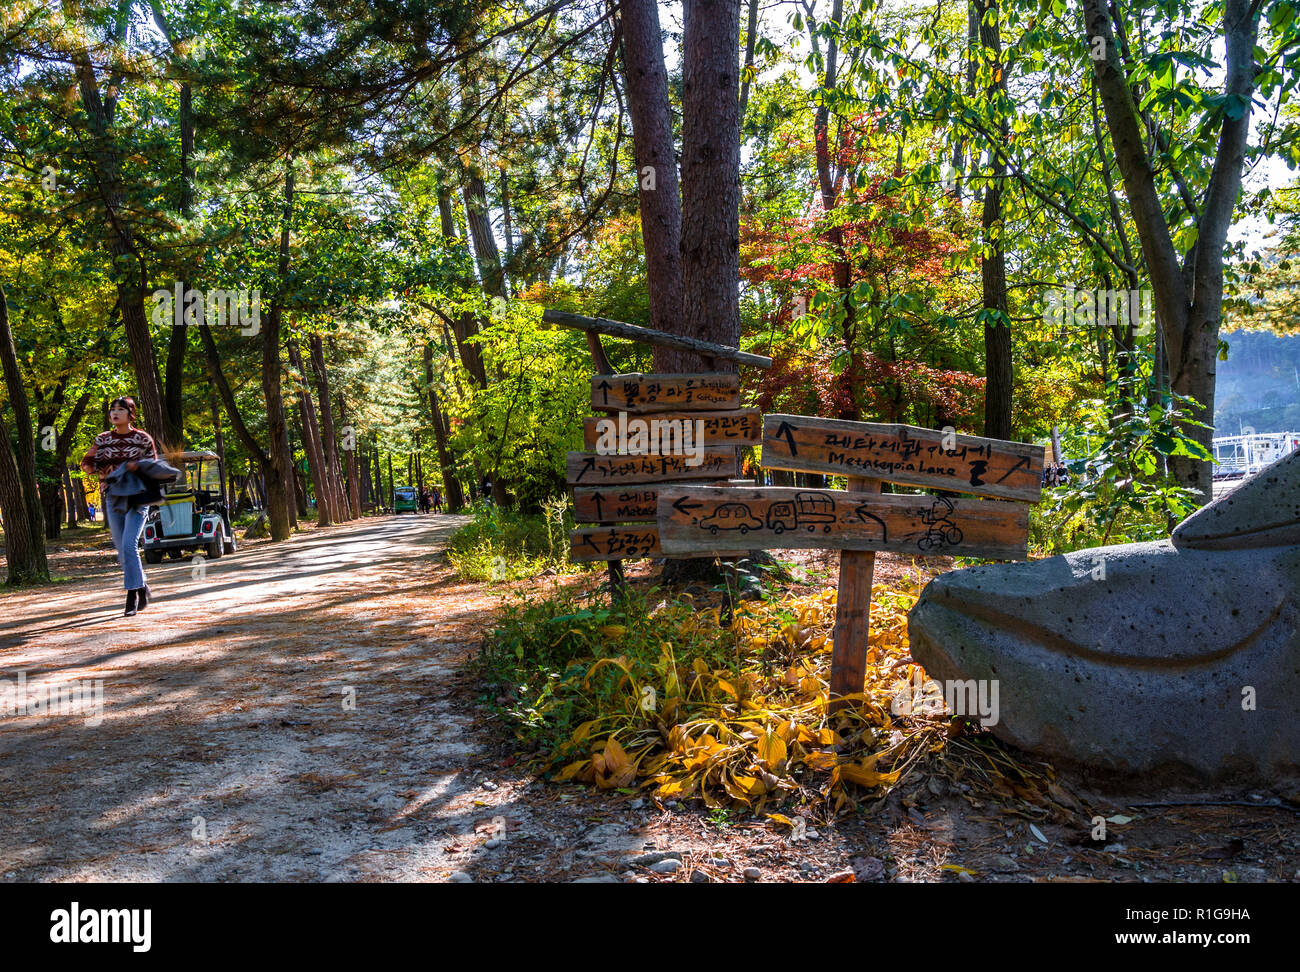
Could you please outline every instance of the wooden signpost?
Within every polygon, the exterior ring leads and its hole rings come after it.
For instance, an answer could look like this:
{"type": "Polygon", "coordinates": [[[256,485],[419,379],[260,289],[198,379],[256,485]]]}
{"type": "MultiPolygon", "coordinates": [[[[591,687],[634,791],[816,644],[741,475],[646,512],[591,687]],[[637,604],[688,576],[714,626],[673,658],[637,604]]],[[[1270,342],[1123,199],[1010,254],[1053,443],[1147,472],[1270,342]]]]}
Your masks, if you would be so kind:
{"type": "Polygon", "coordinates": [[[617,322],[548,310],[543,315],[544,323],[584,330],[597,372],[591,379],[592,408],[600,414],[584,419],[584,452],[570,452],[566,461],[566,481],[573,488],[575,521],[600,524],[571,532],[571,557],[579,561],[609,561],[611,587],[622,585],[621,560],[664,556],[656,523],[659,490],[666,484],[697,481],[715,483],[734,479],[739,470],[737,447],[757,445],[761,438],[761,413],[739,407],[739,375],[725,372],[681,374],[613,374],[598,337],[605,334],[698,353],[711,368],[718,359],[770,368],[772,359],[699,340],[617,322]]]}
{"type": "Polygon", "coordinates": [[[683,410],[735,409],[739,407],[739,375],[724,373],[700,374],[649,374],[597,375],[592,378],[592,407],[598,410],[642,414],[683,410]]]}
{"type": "Polygon", "coordinates": [[[1027,507],[1018,503],[927,495],[792,488],[721,488],[686,485],[660,488],[658,522],[663,549],[675,553],[705,553],[718,548],[720,543],[758,548],[798,548],[885,551],[904,554],[967,556],[991,559],[1013,559],[1026,557],[1027,507]]]}
{"type": "Polygon", "coordinates": [[[778,414],[764,416],[763,467],[837,475],[865,477],[891,482],[1036,503],[1041,499],[1041,476],[1045,451],[1042,446],[963,435],[903,425],[886,425],[778,414]]]}
{"type": "Polygon", "coordinates": [[[643,416],[631,415],[621,420],[608,415],[587,417],[584,421],[584,447],[588,450],[595,450],[602,439],[631,440],[641,437],[661,439],[676,436],[683,426],[667,424],[687,422],[703,424],[690,426],[691,441],[697,444],[702,441],[705,446],[757,446],[762,442],[762,414],[756,408],[725,411],[652,413],[643,416]],[[694,433],[697,428],[701,431],[701,439],[697,440],[694,433]]]}
{"type": "Polygon", "coordinates": [[[1044,450],[1039,446],[900,425],[885,425],[787,415],[769,415],[764,418],[762,466],[847,477],[847,490],[800,488],[716,488],[689,484],[659,488],[657,495],[658,541],[666,556],[713,552],[736,541],[750,548],[828,548],[841,550],[830,689],[833,708],[863,690],[868,646],[871,589],[876,551],[1013,560],[1027,556],[1028,503],[1040,500],[1044,450]],[[881,481],[991,497],[983,499],[909,493],[880,493],[881,481]]]}
{"type": "Polygon", "coordinates": [[[568,453],[566,465],[567,482],[571,486],[595,486],[617,484],[631,484],[698,479],[716,480],[736,477],[737,461],[734,449],[713,449],[704,451],[694,463],[691,456],[677,455],[605,455],[576,452],[568,453]]]}
{"type": "Polygon", "coordinates": [[[900,425],[886,425],[786,415],[759,416],[757,410],[739,408],[739,376],[711,371],[694,374],[613,374],[598,335],[614,336],[695,352],[713,369],[716,359],[771,368],[771,358],[620,322],[546,310],[543,323],[584,330],[598,375],[592,378],[592,407],[598,414],[584,420],[584,451],[568,454],[566,474],[574,493],[576,522],[600,524],[571,532],[573,559],[609,562],[612,587],[622,584],[621,560],[639,557],[744,556],[744,549],[811,547],[841,550],[830,690],[834,707],[863,690],[875,552],[1013,559],[1027,556],[1028,503],[1040,501],[1043,447],[900,425]],[[717,485],[737,474],[736,448],[761,441],[764,467],[846,477],[846,490],[717,485]],[[989,499],[880,492],[881,482],[971,494],[989,499]]]}

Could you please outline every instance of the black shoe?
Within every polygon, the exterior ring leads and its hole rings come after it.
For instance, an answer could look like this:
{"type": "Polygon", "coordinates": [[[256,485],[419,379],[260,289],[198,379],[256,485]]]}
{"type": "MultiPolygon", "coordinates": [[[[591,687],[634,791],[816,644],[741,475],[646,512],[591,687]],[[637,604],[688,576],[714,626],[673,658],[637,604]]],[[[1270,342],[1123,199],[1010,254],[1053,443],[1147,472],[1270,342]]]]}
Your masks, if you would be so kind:
{"type": "Polygon", "coordinates": [[[137,610],[142,610],[149,604],[152,599],[152,593],[147,584],[144,587],[137,589],[137,610]]]}
{"type": "Polygon", "coordinates": [[[127,590],[126,605],[123,617],[135,616],[137,612],[137,590],[127,590]]]}

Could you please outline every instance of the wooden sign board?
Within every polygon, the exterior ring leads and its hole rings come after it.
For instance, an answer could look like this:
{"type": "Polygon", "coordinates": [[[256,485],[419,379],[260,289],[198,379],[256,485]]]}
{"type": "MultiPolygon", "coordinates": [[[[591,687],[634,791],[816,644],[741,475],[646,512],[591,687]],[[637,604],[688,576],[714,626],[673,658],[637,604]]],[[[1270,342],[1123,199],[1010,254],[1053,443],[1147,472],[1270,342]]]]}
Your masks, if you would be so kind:
{"type": "Polygon", "coordinates": [[[652,413],[678,411],[734,410],[739,407],[739,375],[724,373],[684,374],[634,374],[596,375],[591,380],[593,408],[600,411],[625,411],[631,413],[652,413]]]}
{"type": "Polygon", "coordinates": [[[657,520],[661,548],[665,554],[715,553],[721,547],[801,548],[896,552],[901,554],[963,556],[994,559],[1023,559],[1027,556],[1028,508],[1022,504],[935,496],[782,488],[727,488],[692,486],[660,487],[657,520]]]}
{"type": "Polygon", "coordinates": [[[584,448],[595,452],[602,437],[612,437],[612,441],[629,443],[629,453],[660,451],[652,447],[639,449],[634,448],[637,441],[650,442],[679,441],[680,425],[669,426],[661,423],[701,422],[703,426],[691,424],[691,442],[708,446],[757,446],[762,440],[762,415],[757,409],[742,409],[733,411],[716,411],[653,413],[644,418],[634,416],[592,416],[584,419],[584,448]],[[702,439],[696,437],[696,431],[702,428],[702,439]]]}
{"type": "Polygon", "coordinates": [[[698,464],[690,465],[692,457],[683,455],[657,455],[635,456],[603,455],[575,452],[568,453],[566,465],[567,483],[572,486],[593,486],[647,483],[676,480],[723,479],[735,477],[738,465],[735,450],[730,448],[720,449],[705,449],[698,464]]]}
{"type": "MultiPolygon", "coordinates": [[[[654,524],[642,525],[621,525],[579,529],[570,532],[571,559],[580,562],[617,560],[667,556],[660,546],[659,531],[654,524]]],[[[746,555],[746,551],[732,551],[722,555],[727,556],[742,557],[746,555]]]]}
{"type": "Polygon", "coordinates": [[[1041,498],[1041,481],[1045,451],[1043,446],[948,433],[904,425],[886,425],[777,414],[765,416],[762,461],[763,467],[859,477],[1037,503],[1041,498]]]}
{"type": "Polygon", "coordinates": [[[593,523],[654,521],[657,514],[658,488],[653,486],[633,486],[623,487],[576,488],[573,492],[574,502],[574,521],[593,523]]]}
{"type": "MultiPolygon", "coordinates": [[[[642,485],[578,488],[573,489],[574,508],[573,516],[576,522],[593,523],[654,522],[657,516],[659,491],[668,484],[660,485],[642,485]]],[[[721,486],[754,486],[754,480],[729,480],[710,484],[721,486]]]]}

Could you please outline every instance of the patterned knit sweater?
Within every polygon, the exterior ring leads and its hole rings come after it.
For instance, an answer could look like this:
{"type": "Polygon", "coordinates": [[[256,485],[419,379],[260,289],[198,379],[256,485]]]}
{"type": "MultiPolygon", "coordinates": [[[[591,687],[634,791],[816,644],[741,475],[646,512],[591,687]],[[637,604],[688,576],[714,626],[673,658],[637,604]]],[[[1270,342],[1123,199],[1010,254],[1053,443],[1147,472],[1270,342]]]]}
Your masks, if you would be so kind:
{"type": "Polygon", "coordinates": [[[121,464],[142,459],[157,459],[157,452],[155,443],[149,434],[139,429],[132,428],[128,433],[120,434],[113,430],[100,433],[82,460],[81,466],[84,471],[97,473],[101,482],[121,464]]]}

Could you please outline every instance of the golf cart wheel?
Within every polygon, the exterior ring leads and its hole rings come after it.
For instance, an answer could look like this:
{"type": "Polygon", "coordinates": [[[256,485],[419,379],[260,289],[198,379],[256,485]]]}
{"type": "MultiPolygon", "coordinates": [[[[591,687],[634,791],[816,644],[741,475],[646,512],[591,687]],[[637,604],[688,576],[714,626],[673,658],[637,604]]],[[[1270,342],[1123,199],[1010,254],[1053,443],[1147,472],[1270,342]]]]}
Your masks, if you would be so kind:
{"type": "Polygon", "coordinates": [[[232,538],[229,540],[223,541],[223,550],[224,554],[233,554],[236,550],[235,540],[232,538]]]}
{"type": "Polygon", "coordinates": [[[143,557],[144,561],[149,564],[154,565],[161,563],[162,559],[162,551],[153,549],[144,550],[143,557]]]}
{"type": "Polygon", "coordinates": [[[220,536],[207,544],[206,549],[207,558],[211,560],[219,559],[224,554],[223,543],[220,536]]]}

